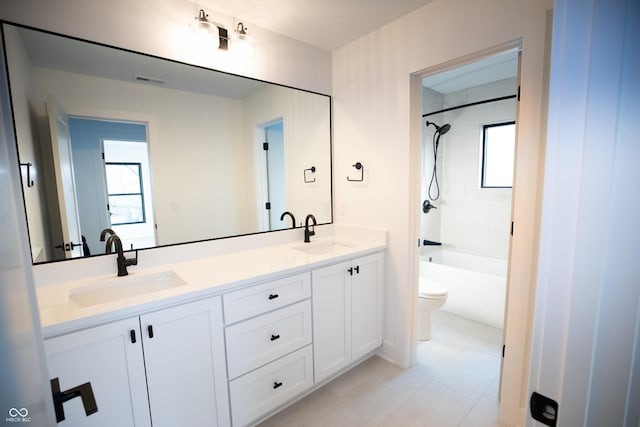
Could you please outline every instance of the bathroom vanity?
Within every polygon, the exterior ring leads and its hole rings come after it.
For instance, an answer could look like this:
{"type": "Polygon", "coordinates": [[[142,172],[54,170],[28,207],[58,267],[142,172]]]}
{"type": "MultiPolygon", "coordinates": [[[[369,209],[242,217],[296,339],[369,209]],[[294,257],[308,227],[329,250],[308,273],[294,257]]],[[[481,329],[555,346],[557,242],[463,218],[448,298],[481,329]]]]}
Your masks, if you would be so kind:
{"type": "Polygon", "coordinates": [[[146,269],[141,265],[124,278],[109,277],[55,284],[37,289],[50,376],[58,379],[63,390],[88,382],[92,385],[98,411],[87,417],[81,399],[72,399],[63,404],[66,425],[170,426],[195,425],[244,426],[257,423],[307,394],[371,355],[382,345],[384,232],[371,232],[366,239],[327,237],[308,243],[296,242],[214,256],[146,269]]]}

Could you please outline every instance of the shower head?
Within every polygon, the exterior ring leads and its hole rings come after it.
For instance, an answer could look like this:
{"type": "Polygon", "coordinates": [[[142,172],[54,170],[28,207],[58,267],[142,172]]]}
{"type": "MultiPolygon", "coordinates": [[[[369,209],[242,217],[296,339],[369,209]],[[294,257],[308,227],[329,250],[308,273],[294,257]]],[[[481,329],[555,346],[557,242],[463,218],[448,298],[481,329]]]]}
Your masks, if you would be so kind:
{"type": "Polygon", "coordinates": [[[427,121],[425,126],[433,125],[435,128],[437,133],[441,136],[445,134],[451,129],[451,125],[447,123],[441,126],[439,126],[432,122],[427,121]]]}
{"type": "Polygon", "coordinates": [[[451,125],[447,123],[438,128],[437,127],[437,132],[441,135],[447,134],[446,133],[451,129],[451,125]]]}

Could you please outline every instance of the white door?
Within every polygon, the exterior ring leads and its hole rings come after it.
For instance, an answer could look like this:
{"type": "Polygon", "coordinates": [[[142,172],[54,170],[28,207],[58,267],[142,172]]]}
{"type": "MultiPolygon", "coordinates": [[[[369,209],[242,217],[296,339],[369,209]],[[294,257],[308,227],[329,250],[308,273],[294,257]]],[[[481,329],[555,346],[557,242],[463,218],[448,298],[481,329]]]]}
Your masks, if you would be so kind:
{"type": "Polygon", "coordinates": [[[98,426],[102,427],[151,426],[146,388],[145,371],[138,317],[120,321],[45,340],[45,350],[47,358],[50,378],[58,378],[62,391],[90,382],[98,412],[87,416],[80,398],[71,399],[63,404],[65,419],[60,425],[68,426],[89,427],[98,426]]]}
{"type": "Polygon", "coordinates": [[[82,243],[76,193],[69,125],[66,113],[53,97],[48,96],[46,106],[51,137],[52,150],[58,202],[62,229],[63,242],[53,242],[56,246],[62,244],[65,254],[65,258],[82,257],[82,243]]]}
{"type": "Polygon", "coordinates": [[[352,359],[355,360],[369,353],[382,344],[382,255],[376,254],[355,260],[352,262],[351,288],[352,350],[352,359]]]}
{"type": "Polygon", "coordinates": [[[226,426],[230,425],[222,319],[221,297],[215,297],[163,310],[140,317],[143,335],[150,410],[154,427],[195,426],[199,425],[226,426]]]}
{"type": "Polygon", "coordinates": [[[351,302],[350,279],[348,270],[351,266],[351,261],[338,264],[312,271],[313,337],[314,364],[315,382],[320,381],[332,375],[351,362],[351,302]]]}

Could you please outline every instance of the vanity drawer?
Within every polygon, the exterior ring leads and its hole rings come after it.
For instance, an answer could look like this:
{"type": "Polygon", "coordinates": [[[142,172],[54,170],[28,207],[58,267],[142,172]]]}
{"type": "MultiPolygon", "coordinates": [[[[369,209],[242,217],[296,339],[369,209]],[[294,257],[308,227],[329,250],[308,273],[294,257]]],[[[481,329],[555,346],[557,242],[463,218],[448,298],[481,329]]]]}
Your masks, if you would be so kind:
{"type": "Polygon", "coordinates": [[[311,304],[309,299],[261,316],[227,327],[225,331],[229,379],[235,378],[249,371],[257,368],[275,359],[311,343],[312,339],[311,314],[311,304]]]}
{"type": "Polygon", "coordinates": [[[230,393],[232,416],[232,422],[234,426],[243,426],[258,419],[284,403],[302,393],[313,385],[312,344],[301,349],[237,379],[230,382],[230,393]]]}
{"type": "Polygon", "coordinates": [[[225,323],[230,324],[261,314],[310,297],[310,272],[304,273],[280,279],[232,292],[227,293],[223,295],[223,302],[225,323]]]}

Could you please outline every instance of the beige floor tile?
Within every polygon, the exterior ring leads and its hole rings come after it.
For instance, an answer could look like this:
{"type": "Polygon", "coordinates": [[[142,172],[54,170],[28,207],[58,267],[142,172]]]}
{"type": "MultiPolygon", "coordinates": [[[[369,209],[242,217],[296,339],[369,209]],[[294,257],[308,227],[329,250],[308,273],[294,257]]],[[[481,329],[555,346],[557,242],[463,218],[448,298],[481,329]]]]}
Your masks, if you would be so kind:
{"type": "Polygon", "coordinates": [[[405,404],[391,414],[386,420],[389,426],[440,427],[457,426],[464,418],[473,406],[475,402],[467,397],[436,382],[430,382],[421,389],[416,392],[405,404]]]}

